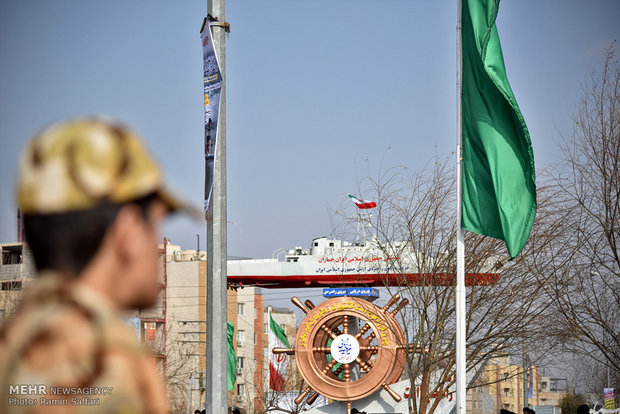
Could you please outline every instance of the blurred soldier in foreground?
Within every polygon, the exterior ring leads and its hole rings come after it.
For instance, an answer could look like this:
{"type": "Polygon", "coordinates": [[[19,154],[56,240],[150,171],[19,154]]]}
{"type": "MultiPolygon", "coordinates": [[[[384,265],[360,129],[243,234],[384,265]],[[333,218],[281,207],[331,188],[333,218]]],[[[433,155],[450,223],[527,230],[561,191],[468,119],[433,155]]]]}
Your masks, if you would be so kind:
{"type": "Polygon", "coordinates": [[[161,172],[136,136],[122,125],[97,119],[78,119],[66,123],[54,125],[37,135],[24,149],[20,162],[17,187],[18,203],[25,215],[24,223],[26,235],[39,275],[25,290],[22,301],[15,313],[0,329],[0,412],[13,413],[167,413],[166,391],[156,371],[154,359],[139,346],[135,331],[121,321],[119,311],[155,305],[160,289],[158,271],[160,223],[167,214],[184,206],[164,190],[161,172]]]}

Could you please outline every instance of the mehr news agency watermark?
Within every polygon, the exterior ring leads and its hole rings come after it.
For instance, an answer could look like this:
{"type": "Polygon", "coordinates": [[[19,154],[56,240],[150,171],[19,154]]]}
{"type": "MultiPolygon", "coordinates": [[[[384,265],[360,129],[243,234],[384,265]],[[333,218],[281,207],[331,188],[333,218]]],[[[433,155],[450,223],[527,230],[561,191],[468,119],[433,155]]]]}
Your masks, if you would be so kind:
{"type": "Polygon", "coordinates": [[[100,405],[100,395],[111,395],[114,387],[52,387],[42,384],[16,384],[14,385],[9,385],[9,391],[8,406],[96,406],[100,405]]]}

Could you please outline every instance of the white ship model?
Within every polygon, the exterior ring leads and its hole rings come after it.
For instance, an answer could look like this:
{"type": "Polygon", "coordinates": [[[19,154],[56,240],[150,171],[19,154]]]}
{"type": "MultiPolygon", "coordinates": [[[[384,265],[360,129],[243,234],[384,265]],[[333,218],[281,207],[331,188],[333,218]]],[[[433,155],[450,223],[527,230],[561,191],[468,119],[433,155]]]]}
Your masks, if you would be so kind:
{"type": "MultiPolygon", "coordinates": [[[[450,285],[454,283],[455,275],[448,273],[420,273],[418,262],[433,260],[421,257],[409,242],[403,241],[386,243],[381,241],[374,235],[367,239],[366,234],[369,227],[370,214],[359,213],[358,218],[358,230],[355,242],[349,242],[335,238],[321,237],[313,239],[310,248],[297,247],[290,250],[279,249],[268,259],[254,259],[228,260],[228,284],[239,286],[250,285],[268,288],[362,286],[382,287],[386,286],[426,284],[450,285]],[[279,259],[284,252],[284,260],[279,259]]],[[[495,273],[467,274],[466,284],[488,284],[496,282],[500,274],[495,273]]]]}

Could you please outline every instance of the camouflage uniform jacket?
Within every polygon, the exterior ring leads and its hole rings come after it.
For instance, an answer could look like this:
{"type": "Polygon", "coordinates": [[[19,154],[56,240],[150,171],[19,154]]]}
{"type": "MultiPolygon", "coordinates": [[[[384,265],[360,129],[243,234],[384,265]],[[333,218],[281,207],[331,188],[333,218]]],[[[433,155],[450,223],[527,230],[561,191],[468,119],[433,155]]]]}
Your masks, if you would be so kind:
{"type": "Polygon", "coordinates": [[[156,371],[154,359],[139,344],[134,330],[124,323],[106,300],[94,292],[64,279],[61,274],[47,273],[37,278],[25,291],[22,301],[15,313],[0,329],[0,413],[136,413],[160,414],[168,412],[165,389],[156,371]]]}

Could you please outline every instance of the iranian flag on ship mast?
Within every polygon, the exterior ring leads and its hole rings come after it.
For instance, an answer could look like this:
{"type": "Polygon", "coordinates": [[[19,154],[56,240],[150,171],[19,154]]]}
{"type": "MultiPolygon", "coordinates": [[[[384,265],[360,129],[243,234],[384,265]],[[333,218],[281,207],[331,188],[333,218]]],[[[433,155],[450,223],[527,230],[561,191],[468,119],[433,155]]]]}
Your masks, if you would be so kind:
{"type": "Polygon", "coordinates": [[[358,198],[348,193],[348,197],[356,204],[359,209],[368,209],[373,208],[377,206],[376,202],[372,201],[367,201],[362,199],[358,199],[358,198]]]}
{"type": "Polygon", "coordinates": [[[276,323],[272,316],[270,310],[269,315],[269,334],[268,338],[269,346],[269,385],[271,390],[278,391],[284,391],[284,376],[286,373],[288,366],[288,355],[283,353],[275,355],[272,353],[273,348],[290,348],[289,343],[284,330],[281,326],[276,323]]]}

